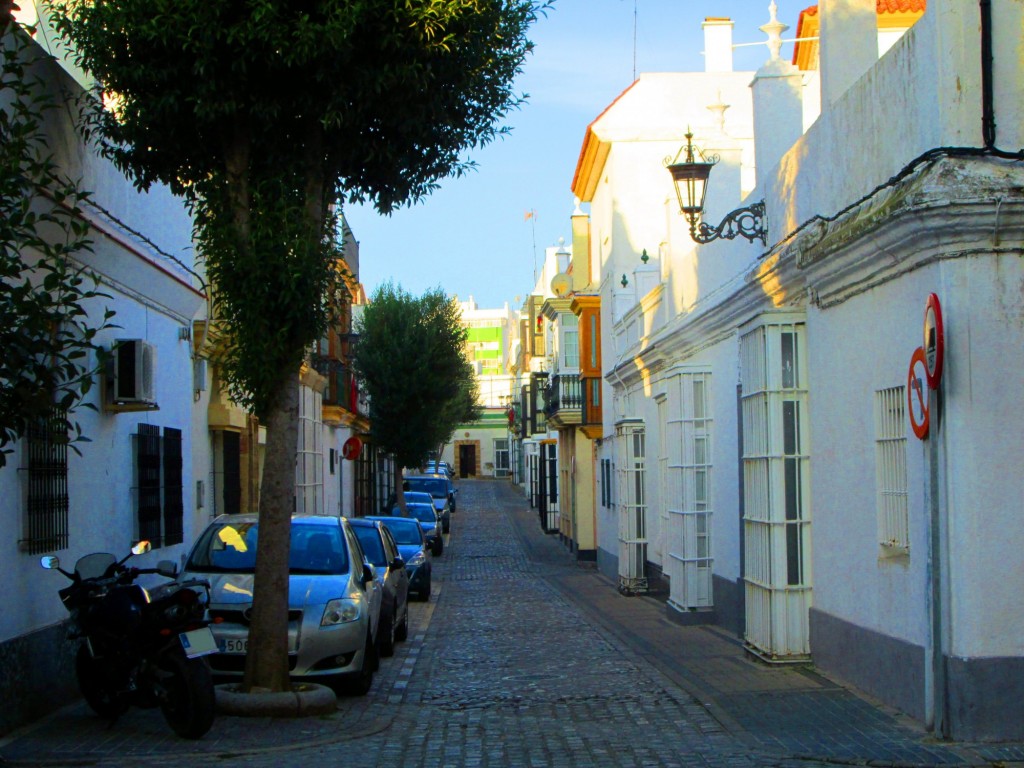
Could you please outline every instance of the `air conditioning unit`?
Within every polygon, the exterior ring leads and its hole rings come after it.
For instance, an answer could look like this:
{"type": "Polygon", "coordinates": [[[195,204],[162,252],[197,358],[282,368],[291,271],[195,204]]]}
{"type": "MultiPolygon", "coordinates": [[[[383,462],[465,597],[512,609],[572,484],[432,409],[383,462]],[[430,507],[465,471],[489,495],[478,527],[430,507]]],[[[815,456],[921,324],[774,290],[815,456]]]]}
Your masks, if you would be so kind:
{"type": "Polygon", "coordinates": [[[154,345],[140,339],[118,339],[110,353],[106,371],[106,402],[115,405],[156,405],[155,384],[156,349],[154,345]]]}

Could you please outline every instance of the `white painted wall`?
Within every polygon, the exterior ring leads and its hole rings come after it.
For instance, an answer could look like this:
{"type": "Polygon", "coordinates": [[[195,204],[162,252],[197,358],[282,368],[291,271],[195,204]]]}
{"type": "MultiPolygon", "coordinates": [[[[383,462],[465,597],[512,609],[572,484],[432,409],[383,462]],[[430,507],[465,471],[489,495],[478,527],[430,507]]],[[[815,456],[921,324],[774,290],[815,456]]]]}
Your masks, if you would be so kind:
{"type": "MultiPolygon", "coordinates": [[[[101,333],[97,341],[107,347],[119,338],[139,338],[157,346],[155,385],[159,411],[113,413],[103,412],[100,387],[94,388],[89,398],[98,411],[80,410],[77,416],[91,442],[79,445],[82,456],[70,453],[68,476],[70,545],[58,554],[69,567],[82,555],[101,550],[124,556],[135,537],[132,436],[141,422],[183,430],[184,544],[155,550],[138,561],[145,566],[164,558],[178,561],[207,519],[208,510],[196,510],[195,480],[209,478],[209,440],[203,440],[206,397],[194,400],[191,342],[179,334],[190,331],[192,320],[203,311],[204,301],[185,265],[192,264],[191,225],[182,205],[161,188],[141,195],[116,170],[82,148],[67,121],[67,112],[57,111],[47,125],[52,151],[66,173],[79,178],[102,210],[86,211],[94,225],[92,254],[82,254],[82,262],[99,275],[110,298],[90,302],[90,316],[96,320],[108,305],[116,310],[116,328],[101,333]],[[117,220],[146,235],[156,246],[143,242],[119,224],[117,220]]],[[[61,621],[67,615],[56,594],[64,579],[39,567],[39,557],[19,551],[24,508],[22,479],[17,469],[23,460],[19,450],[0,474],[0,578],[7,588],[5,607],[0,614],[0,642],[61,621]]],[[[50,68],[41,73],[52,88],[66,76],[50,68]]]]}

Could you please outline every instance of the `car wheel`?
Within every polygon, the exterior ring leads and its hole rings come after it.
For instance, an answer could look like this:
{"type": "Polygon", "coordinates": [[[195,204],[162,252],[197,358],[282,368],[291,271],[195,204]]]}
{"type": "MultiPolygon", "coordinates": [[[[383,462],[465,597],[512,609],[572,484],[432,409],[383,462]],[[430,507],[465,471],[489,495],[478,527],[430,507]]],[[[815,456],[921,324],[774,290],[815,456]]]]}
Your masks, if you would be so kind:
{"type": "Polygon", "coordinates": [[[444,543],[442,538],[439,537],[435,539],[431,549],[433,556],[440,556],[443,552],[444,547],[444,543]]]}
{"type": "Polygon", "coordinates": [[[418,595],[418,600],[422,602],[427,602],[430,600],[431,588],[431,581],[428,580],[418,595]]]}
{"type": "Polygon", "coordinates": [[[378,650],[381,657],[390,657],[395,654],[397,600],[389,612],[387,616],[382,616],[380,625],[378,628],[378,650]]]}
{"type": "Polygon", "coordinates": [[[395,633],[395,639],[399,641],[405,641],[408,636],[409,623],[408,602],[406,602],[406,608],[402,619],[396,628],[395,633]]]}
{"type": "Polygon", "coordinates": [[[446,520],[443,524],[442,531],[443,529],[443,533],[449,533],[450,531],[450,522],[446,520]]]}
{"type": "Polygon", "coordinates": [[[343,677],[339,682],[339,692],[355,696],[363,696],[368,693],[372,685],[374,674],[376,653],[372,638],[368,631],[366,639],[361,667],[358,672],[343,677]]]}

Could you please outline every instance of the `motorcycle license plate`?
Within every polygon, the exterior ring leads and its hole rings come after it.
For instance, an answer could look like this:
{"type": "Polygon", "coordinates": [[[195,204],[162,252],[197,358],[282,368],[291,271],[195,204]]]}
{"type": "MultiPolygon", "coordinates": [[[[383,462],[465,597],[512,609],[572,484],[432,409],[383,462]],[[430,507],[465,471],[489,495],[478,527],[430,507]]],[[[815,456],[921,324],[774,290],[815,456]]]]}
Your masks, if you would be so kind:
{"type": "Polygon", "coordinates": [[[179,639],[187,657],[192,658],[217,653],[219,649],[212,632],[208,627],[207,627],[179,634],[179,639]]]}
{"type": "Polygon", "coordinates": [[[220,652],[225,653],[243,654],[247,653],[248,638],[226,638],[219,641],[219,648],[220,652]]]}

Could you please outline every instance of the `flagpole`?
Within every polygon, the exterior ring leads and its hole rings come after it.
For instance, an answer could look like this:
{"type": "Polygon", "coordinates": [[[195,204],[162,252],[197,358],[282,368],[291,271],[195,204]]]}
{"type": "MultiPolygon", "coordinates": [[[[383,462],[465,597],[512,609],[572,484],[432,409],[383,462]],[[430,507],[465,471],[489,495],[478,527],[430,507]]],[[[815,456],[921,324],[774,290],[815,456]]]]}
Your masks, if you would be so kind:
{"type": "Polygon", "coordinates": [[[537,285],[537,257],[536,234],[535,222],[536,218],[536,209],[530,209],[524,213],[524,221],[529,220],[531,223],[532,238],[533,254],[533,271],[534,287],[537,285]]]}
{"type": "Polygon", "coordinates": [[[537,257],[536,234],[535,224],[536,216],[535,211],[531,211],[531,226],[532,234],[533,256],[533,272],[534,288],[537,283],[537,257]]]}

